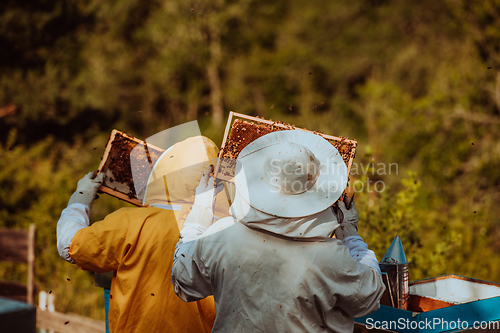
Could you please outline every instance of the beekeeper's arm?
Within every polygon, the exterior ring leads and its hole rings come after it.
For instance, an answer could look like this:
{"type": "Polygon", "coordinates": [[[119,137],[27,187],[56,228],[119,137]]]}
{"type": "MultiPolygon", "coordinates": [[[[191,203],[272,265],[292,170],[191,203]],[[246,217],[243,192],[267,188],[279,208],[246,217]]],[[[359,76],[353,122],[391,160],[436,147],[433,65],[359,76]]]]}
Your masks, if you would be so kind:
{"type": "Polygon", "coordinates": [[[335,232],[337,239],[341,239],[343,243],[350,251],[351,256],[360,263],[368,266],[380,275],[381,273],[376,255],[373,251],[369,250],[367,245],[359,235],[357,231],[357,225],[359,218],[359,216],[354,202],[352,202],[349,209],[347,209],[345,202],[341,200],[339,200],[338,205],[342,212],[344,217],[342,222],[335,232]]]}
{"type": "MultiPolygon", "coordinates": [[[[385,289],[381,275],[373,270],[372,268],[358,262],[349,257],[346,248],[344,254],[349,260],[342,260],[343,270],[337,273],[332,279],[332,285],[338,284],[338,287],[330,287],[326,289],[334,290],[335,306],[340,308],[351,317],[361,317],[369,314],[379,309],[380,305],[380,300],[385,289]]],[[[332,321],[336,318],[330,318],[332,321]]]]}
{"type": "Polygon", "coordinates": [[[68,205],[63,211],[57,225],[57,246],[60,256],[65,260],[71,263],[75,263],[68,254],[73,236],[80,230],[89,226],[90,224],[89,217],[91,210],[93,201],[96,195],[98,189],[101,185],[105,177],[104,173],[97,175],[97,171],[93,171],[84,176],[78,183],[77,188],[69,200],[68,205]]]}
{"type": "Polygon", "coordinates": [[[208,275],[200,257],[201,253],[197,239],[211,226],[213,219],[213,207],[215,194],[221,191],[222,187],[215,188],[215,180],[211,175],[211,168],[209,167],[204,173],[196,190],[196,194],[195,201],[180,233],[180,239],[176,246],[173,262],[172,275],[171,277],[175,293],[182,299],[187,302],[202,299],[212,294],[208,275]]]}
{"type": "Polygon", "coordinates": [[[361,270],[359,280],[359,285],[356,292],[351,295],[347,295],[346,301],[340,306],[353,317],[361,317],[379,309],[380,305],[380,299],[385,288],[381,277],[381,273],[375,253],[368,249],[367,245],[358,234],[357,229],[357,225],[359,218],[354,202],[350,203],[350,208],[348,209],[345,202],[339,200],[338,205],[342,212],[344,217],[342,222],[335,232],[338,239],[342,240],[343,244],[348,248],[351,256],[359,263],[370,268],[361,270]],[[352,296],[358,301],[352,301],[352,296]]]}
{"type": "MultiPolygon", "coordinates": [[[[117,271],[120,264],[127,253],[137,243],[137,239],[141,234],[143,223],[149,216],[147,210],[132,208],[128,207],[124,207],[108,215],[101,221],[95,222],[91,226],[78,230],[72,239],[68,254],[81,269],[94,272],[101,273],[112,271],[117,271]]],[[[172,233],[178,232],[177,226],[168,224],[163,228],[170,228],[172,233]]],[[[173,212],[169,212],[171,213],[173,218],[173,212]]]]}

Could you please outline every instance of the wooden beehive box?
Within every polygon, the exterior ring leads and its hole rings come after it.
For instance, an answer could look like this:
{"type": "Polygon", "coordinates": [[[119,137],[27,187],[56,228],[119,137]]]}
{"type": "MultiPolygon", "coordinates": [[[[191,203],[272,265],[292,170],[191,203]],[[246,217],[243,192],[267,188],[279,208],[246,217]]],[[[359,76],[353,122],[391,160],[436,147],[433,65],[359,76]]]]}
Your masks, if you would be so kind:
{"type": "Polygon", "coordinates": [[[500,328],[500,284],[457,275],[447,275],[418,281],[410,282],[410,298],[407,310],[381,305],[380,309],[364,317],[355,318],[355,322],[372,328],[365,330],[360,330],[365,332],[392,331],[404,333],[416,332],[425,333],[452,332],[456,331],[477,332],[480,327],[480,332],[498,332],[500,328]],[[384,330],[377,330],[372,324],[377,323],[384,330]],[[494,324],[487,327],[487,323],[494,324]],[[385,329],[382,324],[387,325],[385,329]]]}
{"type": "Polygon", "coordinates": [[[324,138],[337,148],[347,166],[348,174],[349,174],[356,151],[357,141],[348,139],[343,137],[338,137],[318,132],[311,131],[288,124],[280,122],[275,122],[261,118],[246,115],[233,112],[230,112],[228,119],[220,152],[218,164],[215,170],[215,177],[230,182],[234,182],[236,162],[239,153],[251,142],[264,135],[275,131],[288,130],[302,130],[317,134],[324,138]]]}
{"type": "Polygon", "coordinates": [[[455,305],[473,302],[484,299],[500,296],[500,284],[471,278],[458,275],[447,275],[418,281],[410,283],[410,292],[411,298],[409,308],[414,311],[420,311],[425,312],[455,305]]]}
{"type": "Polygon", "coordinates": [[[143,141],[118,130],[113,130],[107,143],[98,171],[106,173],[106,178],[99,190],[110,195],[138,206],[142,206],[142,196],[148,181],[149,175],[154,165],[164,150],[143,141]]]}

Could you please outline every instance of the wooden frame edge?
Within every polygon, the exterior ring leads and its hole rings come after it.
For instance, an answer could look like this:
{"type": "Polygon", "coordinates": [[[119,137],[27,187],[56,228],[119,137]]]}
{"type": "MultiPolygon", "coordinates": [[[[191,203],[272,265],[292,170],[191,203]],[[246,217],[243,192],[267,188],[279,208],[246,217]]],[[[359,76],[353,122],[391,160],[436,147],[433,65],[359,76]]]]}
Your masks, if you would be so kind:
{"type": "Polygon", "coordinates": [[[105,147],[105,150],[101,159],[100,165],[99,165],[98,169],[98,173],[101,173],[107,159],[109,155],[111,148],[111,144],[113,141],[115,137],[119,130],[113,129],[109,137],[105,147]]]}
{"type": "MultiPolygon", "coordinates": [[[[146,142],[137,138],[115,129],[113,129],[111,133],[107,143],[98,169],[98,173],[102,172],[102,170],[108,158],[109,154],[111,150],[112,144],[117,134],[121,135],[128,139],[144,146],[150,147],[153,149],[164,152],[166,150],[153,145],[146,142]]],[[[113,189],[109,187],[102,185],[99,189],[100,192],[110,195],[119,199],[140,207],[143,207],[142,203],[137,199],[132,199],[127,195],[113,189]]]]}
{"type": "Polygon", "coordinates": [[[138,199],[134,198],[131,199],[129,196],[110,188],[105,186],[101,186],[99,189],[100,192],[105,193],[112,196],[132,204],[141,207],[143,207],[142,203],[138,199]]]}
{"type": "Polygon", "coordinates": [[[222,152],[226,144],[229,131],[231,127],[232,120],[234,112],[230,111],[223,138],[221,146],[219,151],[219,155],[217,161],[217,165],[215,169],[214,176],[217,179],[228,180],[223,178],[223,177],[232,179],[232,177],[226,177],[222,174],[222,178],[219,174],[220,161],[222,152]]]}
{"type": "MultiPolygon", "coordinates": [[[[257,122],[265,123],[271,125],[280,127],[285,128],[289,127],[280,123],[261,118],[233,112],[231,112],[233,117],[236,118],[236,117],[245,119],[257,122]]],[[[357,141],[352,139],[344,138],[339,137],[327,134],[316,132],[318,131],[312,131],[304,128],[300,128],[293,125],[292,126],[296,127],[297,130],[301,130],[316,134],[321,136],[325,138],[332,139],[338,141],[343,141],[341,140],[347,141],[355,145],[356,148],[357,144],[357,141]]]]}
{"type": "Polygon", "coordinates": [[[34,274],[35,266],[35,244],[36,226],[32,222],[29,226],[28,235],[28,256],[27,261],[28,267],[27,272],[28,270],[27,285],[27,304],[34,304],[34,300],[35,278],[34,274]]]}
{"type": "MultiPolygon", "coordinates": [[[[229,131],[232,126],[233,119],[240,118],[260,123],[264,123],[270,125],[285,128],[289,127],[280,123],[265,119],[230,111],[227,122],[219,154],[219,158],[217,162],[217,166],[214,173],[214,178],[232,182],[234,182],[234,177],[230,177],[219,174],[220,160],[222,152],[226,144],[229,131]]],[[[322,136],[323,138],[338,141],[346,141],[354,145],[351,150],[351,156],[347,165],[347,174],[350,175],[350,173],[354,158],[356,154],[357,146],[357,140],[339,137],[317,132],[302,128],[295,128],[301,130],[322,136]]]]}
{"type": "Polygon", "coordinates": [[[448,275],[444,275],[436,277],[428,278],[420,280],[410,282],[409,284],[410,288],[412,286],[433,282],[440,280],[443,280],[451,278],[457,278],[455,279],[471,282],[500,287],[500,283],[473,278],[454,274],[446,274],[448,275]]]}

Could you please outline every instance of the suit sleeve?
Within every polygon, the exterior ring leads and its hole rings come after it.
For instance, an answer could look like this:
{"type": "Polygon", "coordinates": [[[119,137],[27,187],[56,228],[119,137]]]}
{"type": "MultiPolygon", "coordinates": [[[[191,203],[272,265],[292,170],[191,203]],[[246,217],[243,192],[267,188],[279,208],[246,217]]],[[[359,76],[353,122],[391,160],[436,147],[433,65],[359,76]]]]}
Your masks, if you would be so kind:
{"type": "Polygon", "coordinates": [[[201,245],[203,239],[193,240],[195,241],[183,242],[182,239],[177,244],[175,252],[171,279],[174,286],[174,290],[178,297],[187,302],[200,300],[212,294],[212,292],[209,275],[201,257],[201,245]]]}
{"type": "Polygon", "coordinates": [[[362,305],[358,310],[354,317],[361,317],[369,314],[379,309],[380,307],[380,300],[385,289],[385,285],[384,285],[380,274],[371,269],[366,269],[363,278],[363,282],[359,286],[357,297],[358,302],[362,305]]]}
{"type": "Polygon", "coordinates": [[[344,286],[337,294],[337,305],[352,317],[362,317],[379,309],[380,305],[380,300],[385,289],[382,279],[380,274],[367,265],[355,261],[348,264],[341,275],[336,277],[343,282],[344,286]]]}
{"type": "Polygon", "coordinates": [[[369,250],[367,245],[360,236],[350,236],[343,239],[343,243],[350,251],[351,256],[358,262],[367,266],[371,268],[380,275],[381,275],[380,267],[379,266],[378,261],[375,254],[372,250],[369,250]]]}
{"type": "Polygon", "coordinates": [[[128,226],[128,217],[124,211],[120,210],[107,216],[103,221],[97,222],[86,228],[79,230],[72,239],[69,254],[71,258],[81,269],[101,273],[117,270],[122,258],[130,248],[132,244],[127,240],[128,226]]]}
{"type": "Polygon", "coordinates": [[[62,213],[57,225],[57,246],[60,256],[65,260],[71,263],[75,263],[68,253],[73,238],[78,231],[89,226],[90,223],[89,218],[90,211],[88,206],[80,203],[74,203],[65,208],[62,213]]]}

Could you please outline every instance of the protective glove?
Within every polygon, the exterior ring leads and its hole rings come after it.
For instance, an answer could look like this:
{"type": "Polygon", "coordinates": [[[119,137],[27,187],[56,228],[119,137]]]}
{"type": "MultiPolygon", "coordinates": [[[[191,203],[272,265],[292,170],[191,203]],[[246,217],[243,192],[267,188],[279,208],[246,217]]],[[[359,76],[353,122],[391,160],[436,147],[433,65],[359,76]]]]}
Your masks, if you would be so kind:
{"type": "Polygon", "coordinates": [[[102,184],[105,178],[105,174],[101,173],[97,175],[97,171],[92,171],[86,175],[78,182],[77,189],[71,197],[69,201],[68,206],[75,203],[80,203],[86,205],[91,211],[93,201],[96,197],[97,192],[99,188],[102,184]]]}
{"type": "Polygon", "coordinates": [[[202,176],[199,184],[196,190],[195,205],[199,205],[201,207],[208,207],[213,208],[215,201],[215,196],[223,190],[223,184],[221,183],[216,188],[215,183],[216,183],[215,178],[212,177],[213,170],[213,166],[211,164],[205,171],[202,176]]]}
{"type": "Polygon", "coordinates": [[[223,183],[216,187],[215,184],[215,179],[211,175],[213,171],[213,166],[209,166],[205,171],[196,190],[195,201],[189,214],[186,219],[180,234],[184,242],[190,241],[196,239],[205,231],[209,228],[213,221],[213,207],[215,203],[215,197],[219,192],[223,190],[223,183]]]}
{"type": "Polygon", "coordinates": [[[359,218],[359,216],[354,202],[350,200],[346,195],[343,201],[339,201],[338,205],[343,215],[343,219],[339,227],[335,231],[336,238],[342,240],[347,237],[352,236],[360,236],[357,232],[358,228],[357,229],[357,225],[359,218]],[[350,206],[349,209],[346,207],[350,206]]]}

